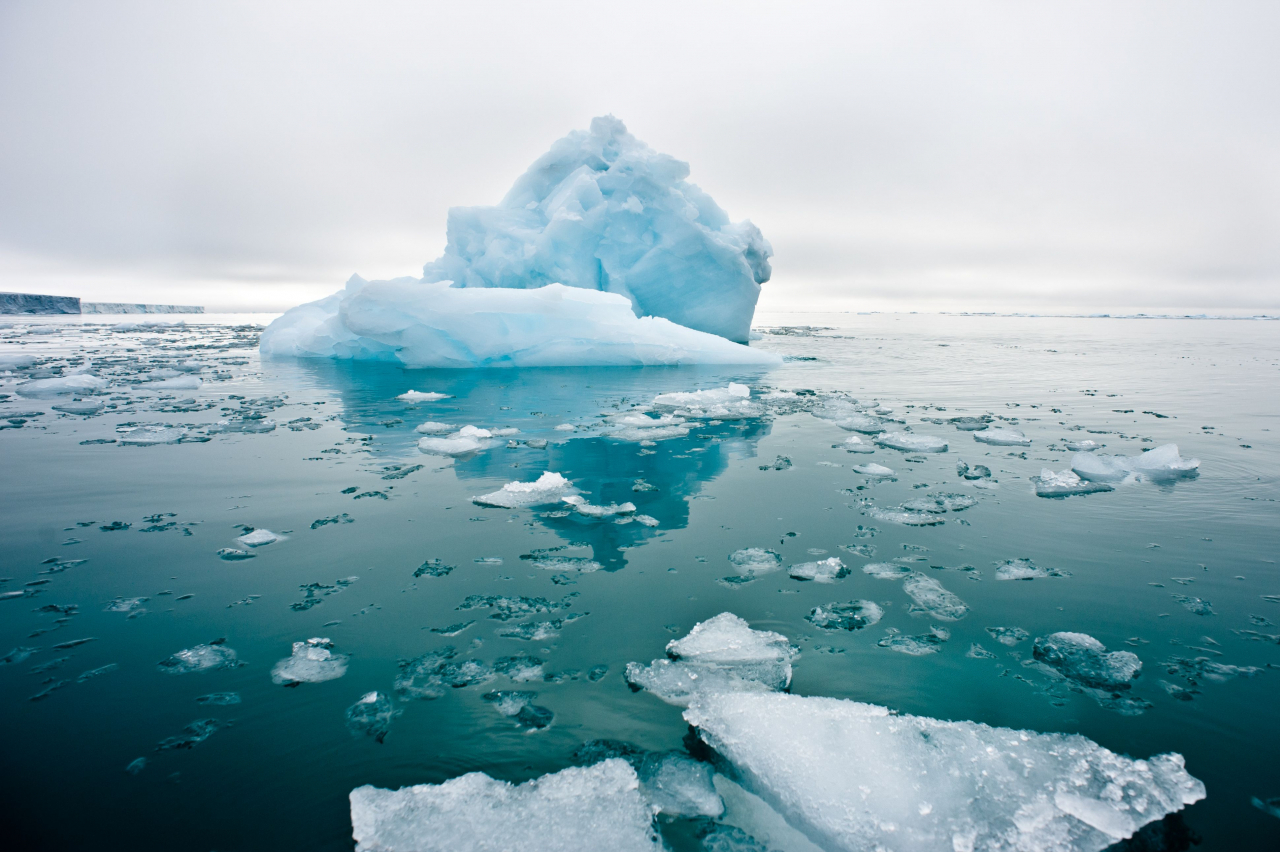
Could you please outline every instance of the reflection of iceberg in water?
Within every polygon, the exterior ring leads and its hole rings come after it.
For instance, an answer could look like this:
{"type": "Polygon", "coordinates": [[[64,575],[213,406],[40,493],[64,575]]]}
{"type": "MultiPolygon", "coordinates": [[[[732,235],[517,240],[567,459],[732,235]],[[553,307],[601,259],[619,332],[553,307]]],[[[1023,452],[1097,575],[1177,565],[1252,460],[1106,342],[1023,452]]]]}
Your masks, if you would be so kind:
{"type": "MultiPolygon", "coordinates": [[[[318,360],[300,362],[300,368],[339,394],[347,429],[378,436],[367,446],[379,462],[425,459],[418,451],[416,425],[428,421],[519,431],[492,441],[492,447],[451,461],[458,480],[474,482],[474,495],[491,493],[514,479],[534,481],[546,469],[566,476],[590,504],[602,505],[633,503],[638,514],[658,520],[655,528],[636,521],[589,518],[564,506],[543,506],[524,510],[569,541],[592,548],[592,558],[609,571],[626,566],[625,551],[669,530],[688,526],[691,500],[700,495],[702,485],[723,473],[732,459],[754,458],[756,443],[771,430],[769,418],[688,421],[689,434],[645,444],[610,437],[606,417],[651,402],[658,394],[724,386],[732,381],[750,383],[759,376],[688,368],[553,368],[485,371],[407,370],[387,364],[318,360]],[[422,403],[396,399],[410,389],[446,394],[449,398],[422,403]]],[[[476,507],[478,512],[511,512],[506,509],[476,507]]]]}

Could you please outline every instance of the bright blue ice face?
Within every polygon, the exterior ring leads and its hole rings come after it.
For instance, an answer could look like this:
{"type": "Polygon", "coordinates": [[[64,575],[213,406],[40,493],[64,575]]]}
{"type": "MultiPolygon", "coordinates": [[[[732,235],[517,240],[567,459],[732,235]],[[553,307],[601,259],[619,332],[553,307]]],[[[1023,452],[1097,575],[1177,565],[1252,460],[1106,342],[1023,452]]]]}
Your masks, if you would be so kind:
{"type": "Polygon", "coordinates": [[[751,221],[734,223],[709,195],[688,181],[688,164],[656,151],[632,135],[618,118],[606,116],[593,119],[589,131],[574,131],[557,142],[520,177],[498,207],[461,207],[450,210],[445,255],[424,267],[424,281],[451,281],[462,287],[537,288],[553,283],[625,295],[638,316],[652,316],[745,343],[762,283],[769,281],[771,247],[751,221]]]}

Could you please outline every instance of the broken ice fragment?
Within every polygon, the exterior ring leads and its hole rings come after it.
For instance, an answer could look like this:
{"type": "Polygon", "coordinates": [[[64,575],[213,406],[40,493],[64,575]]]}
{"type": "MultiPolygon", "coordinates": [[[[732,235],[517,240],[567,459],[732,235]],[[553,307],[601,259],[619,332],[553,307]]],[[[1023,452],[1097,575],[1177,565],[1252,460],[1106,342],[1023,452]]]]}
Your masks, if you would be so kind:
{"type": "Polygon", "coordinates": [[[1083,633],[1059,632],[1035,640],[1033,654],[1035,659],[1055,669],[1068,678],[1088,687],[1106,690],[1128,690],[1141,671],[1142,663],[1136,655],[1127,651],[1107,652],[1105,646],[1095,638],[1083,633]]]}
{"type": "Polygon", "coordinates": [[[210,671],[223,668],[233,668],[242,665],[233,649],[219,642],[197,645],[191,648],[179,651],[159,663],[161,671],[171,674],[181,674],[210,671]]]}
{"type": "Polygon", "coordinates": [[[1007,646],[1013,647],[1019,642],[1029,638],[1028,632],[1018,627],[986,627],[986,632],[992,636],[995,640],[1007,646]]]}
{"type": "Polygon", "coordinates": [[[31,380],[19,383],[15,389],[17,395],[32,398],[50,397],[69,394],[92,394],[104,390],[108,383],[101,378],[87,374],[72,374],[57,377],[31,380]]]}
{"type": "Polygon", "coordinates": [[[866,600],[859,600],[845,603],[835,602],[814,607],[805,618],[810,622],[823,630],[842,630],[853,631],[878,623],[883,616],[883,609],[873,602],[866,600]]]}
{"type": "Polygon", "coordinates": [[[1124,480],[1132,475],[1156,481],[1168,480],[1196,475],[1200,464],[1199,459],[1185,459],[1180,456],[1176,444],[1166,444],[1136,456],[1104,455],[1093,453],[1079,453],[1072,458],[1071,468],[1081,479],[1097,482],[1112,482],[1124,480]]]}
{"type": "Polygon", "coordinates": [[[283,539],[284,537],[266,529],[255,529],[241,536],[236,539],[241,545],[253,548],[268,545],[283,539]]]}
{"type": "Polygon", "coordinates": [[[1066,470],[1056,473],[1045,467],[1037,477],[1032,477],[1036,495],[1042,497],[1060,497],[1110,491],[1114,490],[1112,485],[1104,482],[1094,482],[1082,479],[1074,470],[1066,470]]]}
{"type": "Polygon", "coordinates": [[[398,400],[413,402],[431,402],[451,398],[451,395],[435,392],[422,392],[414,390],[410,390],[397,396],[398,400]]]}
{"type": "Polygon", "coordinates": [[[633,503],[613,504],[606,506],[593,505],[579,495],[569,495],[561,498],[562,502],[570,506],[578,513],[587,517],[599,519],[620,515],[630,515],[636,513],[636,507],[633,503]]]}
{"type": "Polygon", "coordinates": [[[347,709],[345,715],[348,728],[354,736],[364,735],[371,736],[379,743],[383,742],[393,720],[403,712],[393,707],[389,698],[380,692],[372,691],[361,697],[357,702],[347,709]]]}
{"type": "Polygon", "coordinates": [[[754,577],[780,570],[782,566],[782,558],[776,551],[755,547],[738,550],[728,556],[728,559],[741,576],[754,577]]]}
{"type": "Polygon", "coordinates": [[[1055,569],[1047,569],[1036,565],[1031,559],[1021,558],[1007,561],[998,565],[995,576],[997,580],[1029,580],[1048,577],[1064,577],[1071,576],[1066,572],[1055,569]]]}
{"type": "Polygon", "coordinates": [[[843,563],[839,557],[832,557],[823,560],[792,565],[788,570],[789,576],[793,579],[804,581],[813,581],[819,583],[832,583],[847,576],[850,571],[843,563]]]}
{"type": "Polygon", "coordinates": [[[942,644],[949,640],[950,632],[944,628],[934,626],[929,633],[917,635],[904,635],[894,632],[877,642],[878,647],[882,647],[912,656],[922,656],[938,652],[942,644]]]}
{"type": "Polygon", "coordinates": [[[241,696],[236,692],[221,692],[207,694],[196,698],[196,703],[204,705],[227,706],[241,703],[241,696]]]}
{"type": "Polygon", "coordinates": [[[1021,432],[1017,430],[1003,428],[989,427],[983,430],[971,432],[976,441],[996,446],[1030,446],[1032,441],[1021,432]]]}
{"type": "Polygon", "coordinates": [[[274,683],[289,686],[293,686],[302,683],[319,683],[342,677],[347,672],[348,656],[332,652],[333,644],[329,639],[318,637],[293,643],[291,656],[278,661],[272,669],[271,678],[274,683]]]}
{"type": "Polygon", "coordinates": [[[948,621],[955,621],[964,617],[968,611],[968,606],[958,597],[944,588],[936,579],[913,571],[903,581],[904,590],[916,604],[910,610],[913,614],[922,613],[939,620],[948,621]]]}
{"type": "Polygon", "coordinates": [[[875,440],[881,446],[905,452],[941,453],[947,451],[948,445],[946,441],[938,437],[905,432],[887,432],[878,436],[875,440]]]}
{"type": "Polygon", "coordinates": [[[892,477],[895,473],[891,468],[875,463],[868,463],[853,466],[852,470],[857,473],[868,476],[881,478],[892,477]]]}
{"type": "Polygon", "coordinates": [[[156,750],[161,751],[181,749],[191,749],[196,745],[203,742],[216,731],[227,725],[215,719],[204,719],[195,721],[187,725],[179,735],[167,738],[159,743],[156,750]]]}
{"type": "Polygon", "coordinates": [[[560,474],[552,471],[546,471],[534,482],[509,482],[498,491],[472,498],[472,502],[478,505],[511,509],[557,502],[574,491],[572,483],[560,474]]]}
{"type": "Polygon", "coordinates": [[[257,555],[250,551],[241,550],[233,548],[223,548],[216,552],[220,558],[227,561],[237,561],[253,558],[257,555]]]}

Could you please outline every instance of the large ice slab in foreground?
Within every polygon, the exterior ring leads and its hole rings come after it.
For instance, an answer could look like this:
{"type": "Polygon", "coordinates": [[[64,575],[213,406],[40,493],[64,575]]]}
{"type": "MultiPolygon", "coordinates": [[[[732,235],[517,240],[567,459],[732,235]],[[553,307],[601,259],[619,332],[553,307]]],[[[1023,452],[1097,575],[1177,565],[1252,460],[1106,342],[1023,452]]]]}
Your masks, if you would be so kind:
{"type": "Polygon", "coordinates": [[[637,774],[625,761],[615,758],[584,768],[570,768],[516,786],[475,771],[438,785],[422,784],[393,791],[364,786],[350,792],[351,817],[357,852],[509,852],[574,852],[597,849],[613,852],[659,852],[663,848],[652,827],[653,810],[640,793],[637,774]]]}
{"type": "Polygon", "coordinates": [[[657,317],[636,318],[628,301],[620,295],[551,284],[537,289],[457,288],[444,283],[425,284],[413,279],[368,283],[354,276],[343,292],[293,309],[276,319],[262,334],[260,348],[264,356],[307,357],[386,361],[416,368],[727,365],[770,367],[781,363],[780,357],[657,317]]]}
{"type": "Polygon", "coordinates": [[[735,766],[747,785],[820,846],[829,850],[891,849],[915,852],[985,852],[1027,850],[1042,852],[1096,852],[1132,835],[1138,828],[1205,797],[1205,786],[1186,772],[1181,755],[1167,754],[1140,761],[1120,756],[1079,735],[1047,734],[895,714],[885,708],[846,700],[755,692],[710,692],[700,694],[684,715],[704,740],[735,766]]]}
{"type": "Polygon", "coordinates": [[[465,288],[537,288],[556,281],[571,287],[621,294],[640,316],[663,317],[688,327],[745,343],[762,283],[769,281],[772,248],[750,221],[734,223],[709,195],[688,181],[689,165],[655,150],[633,136],[619,119],[606,116],[593,119],[589,131],[574,131],[557,142],[522,175],[497,207],[457,207],[449,210],[446,253],[424,268],[423,282],[448,281],[465,288]]]}

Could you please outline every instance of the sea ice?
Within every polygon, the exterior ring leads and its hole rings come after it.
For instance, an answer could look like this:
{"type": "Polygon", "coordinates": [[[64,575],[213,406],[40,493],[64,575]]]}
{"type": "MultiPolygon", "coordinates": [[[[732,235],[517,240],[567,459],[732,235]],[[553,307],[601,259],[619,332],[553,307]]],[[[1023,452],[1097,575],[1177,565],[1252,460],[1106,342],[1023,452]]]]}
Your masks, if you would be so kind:
{"type": "Polygon", "coordinates": [[[822,560],[792,565],[788,570],[789,576],[793,579],[828,584],[849,575],[850,569],[846,567],[839,557],[831,557],[822,560]]]}
{"type": "Polygon", "coordinates": [[[571,482],[558,473],[546,470],[535,482],[509,482],[499,491],[472,498],[472,502],[478,505],[511,509],[558,502],[574,490],[571,482]]]}
{"type": "Polygon", "coordinates": [[[32,380],[19,383],[15,389],[18,395],[32,398],[51,397],[69,394],[92,394],[104,390],[109,383],[104,379],[84,373],[32,380]]]}
{"type": "Polygon", "coordinates": [[[869,563],[863,566],[862,572],[878,579],[899,580],[913,573],[912,569],[906,565],[902,564],[882,562],[883,563],[869,563]]]}
{"type": "Polygon", "coordinates": [[[432,402],[452,398],[452,395],[436,392],[422,392],[414,390],[410,390],[397,396],[396,399],[411,402],[432,402]]]}
{"type": "Polygon", "coordinates": [[[956,852],[983,850],[1055,850],[1059,852],[1097,852],[1135,833],[1140,827],[1205,797],[1204,785],[1187,773],[1181,755],[1167,754],[1140,761],[1120,756],[1079,735],[1047,734],[894,713],[885,708],[846,700],[765,693],[711,693],[700,695],[684,714],[699,736],[736,768],[744,783],[819,845],[830,850],[902,849],[956,852]]]}
{"type": "Polygon", "coordinates": [[[843,399],[830,399],[821,407],[812,412],[814,416],[830,422],[844,430],[866,434],[877,434],[885,431],[885,426],[882,420],[866,413],[855,404],[843,399]]]}
{"type": "Polygon", "coordinates": [[[1025,558],[1007,560],[998,566],[995,575],[996,580],[1030,580],[1048,577],[1061,577],[1070,576],[1066,572],[1054,569],[1047,569],[1036,565],[1032,560],[1025,558]]]}
{"type": "Polygon", "coordinates": [[[1038,477],[1032,477],[1036,495],[1042,497],[1061,497],[1115,490],[1112,485],[1104,482],[1093,482],[1083,479],[1074,471],[1069,469],[1056,473],[1044,467],[1038,477]]]}
{"type": "Polygon", "coordinates": [[[100,413],[105,407],[105,403],[93,400],[75,400],[57,404],[50,406],[53,410],[63,413],[89,416],[100,413]]]}
{"type": "Polygon", "coordinates": [[[131,446],[148,446],[178,443],[187,433],[187,429],[183,427],[149,426],[140,426],[122,432],[118,440],[120,445],[131,446]]]}
{"type": "Polygon", "coordinates": [[[243,546],[254,548],[272,544],[283,539],[283,537],[267,529],[258,528],[246,533],[235,540],[243,546]]]}
{"type": "Polygon", "coordinates": [[[878,478],[891,477],[896,474],[891,468],[875,463],[869,463],[853,466],[852,469],[855,473],[878,478]]]}
{"type": "Polygon", "coordinates": [[[475,852],[576,852],[597,849],[613,852],[661,852],[663,846],[652,825],[654,810],[641,794],[638,775],[626,761],[614,758],[589,767],[573,767],[514,786],[475,771],[438,785],[423,784],[392,791],[363,785],[350,793],[351,817],[357,852],[455,852],[466,849],[475,852]]]}
{"type": "Polygon", "coordinates": [[[537,696],[537,692],[521,691],[494,691],[482,696],[483,700],[491,704],[501,715],[514,719],[517,725],[529,731],[543,730],[549,726],[554,718],[554,713],[547,708],[532,703],[537,696]]]}
{"type": "Polygon", "coordinates": [[[840,446],[848,452],[863,454],[870,454],[875,452],[875,447],[870,444],[857,435],[850,435],[840,446]]]}
{"type": "Polygon", "coordinates": [[[446,694],[448,688],[461,688],[486,683],[494,679],[495,671],[479,660],[465,660],[454,662],[458,652],[452,645],[444,647],[412,659],[401,659],[398,664],[399,670],[393,684],[397,696],[402,700],[434,700],[446,694]]]}
{"type": "Polygon", "coordinates": [[[688,392],[679,392],[660,394],[654,398],[653,405],[660,409],[674,409],[679,416],[699,419],[737,420],[761,417],[764,413],[764,407],[750,400],[750,390],[748,386],[731,382],[727,387],[688,392]]]}
{"type": "Polygon", "coordinates": [[[755,547],[737,550],[727,558],[742,577],[754,577],[780,570],[782,566],[781,556],[775,551],[755,547]]]}
{"type": "Polygon", "coordinates": [[[271,678],[274,683],[288,686],[292,686],[302,683],[318,683],[342,677],[347,672],[348,656],[332,653],[333,643],[328,639],[319,637],[293,643],[291,656],[278,661],[272,669],[271,678]]]}
{"type": "Polygon", "coordinates": [[[834,602],[814,607],[805,618],[810,622],[823,630],[857,630],[878,623],[883,616],[883,609],[873,602],[866,600],[859,600],[845,603],[834,602]]]}
{"type": "Polygon", "coordinates": [[[791,681],[791,663],[799,653],[782,634],[751,629],[746,621],[731,613],[724,613],[696,625],[685,638],[670,641],[666,648],[668,659],[654,660],[648,667],[632,662],[626,666],[626,679],[634,688],[647,690],[669,704],[685,706],[697,695],[707,691],[785,689],[791,681]]]}
{"type": "Polygon", "coordinates": [[[1068,451],[1077,452],[1088,452],[1096,449],[1100,446],[1096,441],[1089,439],[1078,441],[1064,440],[1065,447],[1068,451]]]}
{"type": "Polygon", "coordinates": [[[1059,632],[1034,640],[1033,655],[1036,660],[1055,669],[1068,678],[1087,687],[1112,691],[1129,689],[1133,680],[1139,676],[1142,666],[1140,659],[1133,652],[1124,651],[1108,652],[1102,643],[1087,634],[1067,632],[1059,632]]]}
{"type": "Polygon", "coordinates": [[[947,451],[948,445],[946,441],[938,437],[904,432],[886,432],[876,438],[876,443],[881,446],[905,452],[939,453],[947,451]]]}
{"type": "Polygon", "coordinates": [[[1012,429],[989,427],[980,431],[971,432],[976,441],[997,446],[1030,446],[1032,442],[1020,431],[1012,429]]]}
{"type": "Polygon", "coordinates": [[[944,588],[936,579],[917,572],[913,572],[904,578],[903,589],[916,604],[909,610],[913,613],[923,613],[941,621],[955,621],[964,617],[968,611],[968,606],[958,597],[944,588]]]}
{"type": "Polygon", "coordinates": [[[890,630],[890,635],[878,641],[876,645],[898,652],[913,656],[923,656],[939,652],[942,644],[950,639],[950,632],[943,627],[933,626],[929,633],[914,635],[906,635],[890,630]]]}
{"type": "Polygon", "coordinates": [[[1097,482],[1111,482],[1123,480],[1133,475],[1157,481],[1195,475],[1200,465],[1199,459],[1184,459],[1179,455],[1177,444],[1166,444],[1136,456],[1104,455],[1093,453],[1079,453],[1072,457],[1071,468],[1082,479],[1097,482]]]}
{"type": "Polygon", "coordinates": [[[579,514],[592,518],[599,519],[621,516],[632,515],[636,512],[636,507],[633,503],[613,504],[606,506],[595,505],[588,502],[578,494],[561,497],[561,501],[569,506],[579,514]]]}
{"type": "Polygon", "coordinates": [[[1000,643],[1010,647],[1015,646],[1018,642],[1026,640],[1029,636],[1028,632],[1021,628],[1015,627],[988,627],[985,631],[1000,643]]]}
{"type": "Polygon", "coordinates": [[[488,430],[470,425],[466,425],[447,437],[427,437],[419,440],[418,448],[422,453],[452,457],[464,456],[493,446],[492,433],[488,430]]]}
{"type": "Polygon", "coordinates": [[[416,427],[415,431],[419,433],[430,435],[441,435],[450,433],[455,431],[457,427],[451,424],[431,421],[427,421],[416,427]]]}
{"type": "Polygon", "coordinates": [[[346,710],[346,720],[349,731],[356,736],[372,736],[378,744],[383,742],[392,722],[402,711],[393,707],[389,698],[378,691],[372,691],[364,695],[354,704],[346,710]]]}
{"type": "Polygon", "coordinates": [[[179,651],[159,663],[161,671],[171,674],[181,674],[210,671],[216,669],[237,667],[244,664],[238,660],[236,652],[219,641],[197,645],[191,648],[179,651]]]}

